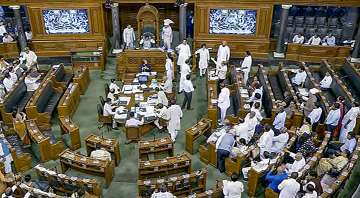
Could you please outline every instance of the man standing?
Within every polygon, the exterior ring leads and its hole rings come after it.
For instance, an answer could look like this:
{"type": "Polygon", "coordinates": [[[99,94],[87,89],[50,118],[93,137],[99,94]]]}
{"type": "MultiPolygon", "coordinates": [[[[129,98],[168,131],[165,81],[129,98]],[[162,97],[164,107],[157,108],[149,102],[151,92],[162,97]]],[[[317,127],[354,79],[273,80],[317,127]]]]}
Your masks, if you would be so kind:
{"type": "Polygon", "coordinates": [[[242,63],[241,68],[242,71],[244,75],[244,77],[243,82],[245,86],[247,83],[247,79],[248,81],[249,74],[251,70],[252,60],[251,53],[248,51],[245,52],[245,57],[242,63]]]}
{"type": "Polygon", "coordinates": [[[183,113],[180,106],[175,103],[177,102],[173,99],[170,103],[171,105],[168,109],[167,113],[168,113],[169,122],[167,128],[173,142],[175,142],[178,131],[181,129],[181,124],[180,119],[182,118],[183,114],[183,113]]]}
{"type": "Polygon", "coordinates": [[[221,124],[223,124],[225,119],[227,110],[230,106],[230,90],[226,87],[224,83],[223,83],[221,84],[220,85],[221,90],[218,98],[218,107],[220,108],[221,114],[221,124]]]}
{"type": "Polygon", "coordinates": [[[135,36],[134,29],[130,26],[132,25],[129,25],[124,29],[123,34],[123,40],[125,44],[125,48],[128,49],[133,49],[134,47],[135,36]]]}
{"type": "Polygon", "coordinates": [[[349,132],[353,131],[356,125],[356,120],[359,115],[360,111],[359,104],[358,102],[354,102],[352,107],[351,108],[345,115],[342,121],[342,125],[340,133],[340,139],[339,139],[341,143],[344,143],[349,132]]]}
{"type": "Polygon", "coordinates": [[[279,198],[296,198],[297,193],[300,191],[300,185],[296,180],[298,177],[298,173],[296,172],[292,172],[290,178],[287,179],[283,181],[278,185],[278,189],[280,190],[279,198]]]}
{"type": "Polygon", "coordinates": [[[199,64],[198,62],[200,76],[201,78],[204,74],[205,75],[207,67],[208,67],[208,62],[210,59],[209,51],[206,47],[206,44],[202,44],[200,49],[198,49],[195,53],[195,55],[199,54],[200,58],[199,59],[199,64]]]}
{"type": "Polygon", "coordinates": [[[191,74],[191,70],[190,65],[189,66],[190,61],[191,60],[187,59],[184,64],[180,65],[180,72],[179,89],[179,93],[181,93],[184,89],[184,85],[186,80],[186,76],[190,74],[191,74]]]}
{"type": "Polygon", "coordinates": [[[217,166],[219,170],[221,173],[225,172],[225,160],[230,154],[235,142],[235,131],[234,129],[230,129],[225,133],[220,136],[216,143],[217,161],[217,166]]]}
{"type": "Polygon", "coordinates": [[[32,66],[36,64],[37,62],[37,55],[27,47],[23,49],[25,50],[24,51],[20,53],[20,58],[19,58],[21,62],[21,64],[24,64],[24,61],[26,61],[25,64],[28,69],[32,66]]]}
{"type": "Polygon", "coordinates": [[[228,62],[230,58],[230,49],[227,45],[227,43],[228,42],[224,41],[223,40],[222,45],[219,46],[217,54],[217,62],[220,64],[225,61],[226,62],[228,62]]]}
{"type": "Polygon", "coordinates": [[[237,174],[233,173],[231,176],[231,181],[223,180],[223,193],[225,198],[241,198],[241,195],[244,190],[244,186],[243,186],[242,182],[238,181],[237,182],[238,178],[237,174]]]}
{"type": "Polygon", "coordinates": [[[183,90],[184,90],[184,98],[182,106],[182,109],[184,109],[187,103],[187,110],[192,110],[191,105],[192,95],[192,91],[193,93],[194,89],[193,85],[191,81],[191,76],[189,73],[186,77],[186,81],[185,79],[183,90]]]}
{"type": "Polygon", "coordinates": [[[280,129],[284,127],[285,125],[286,117],[286,113],[284,109],[285,108],[281,106],[279,109],[279,111],[275,118],[273,122],[273,126],[274,128],[275,134],[279,134],[280,129]]]}
{"type": "Polygon", "coordinates": [[[185,39],[184,39],[181,44],[179,44],[176,48],[176,49],[178,52],[179,56],[177,61],[177,65],[181,66],[181,65],[185,64],[186,60],[188,60],[191,56],[190,46],[187,44],[187,40],[185,39]]]}
{"type": "Polygon", "coordinates": [[[164,25],[162,29],[161,36],[163,40],[163,46],[164,44],[163,48],[167,50],[171,50],[171,45],[173,37],[172,29],[170,25],[170,24],[174,22],[168,19],[165,19],[164,21],[164,25]]]}
{"type": "Polygon", "coordinates": [[[330,109],[330,110],[326,119],[325,122],[327,129],[327,131],[331,132],[333,136],[333,134],[339,122],[341,116],[340,107],[339,103],[337,103],[335,102],[330,109]]]}
{"type": "Polygon", "coordinates": [[[156,93],[157,91],[158,104],[162,104],[167,107],[168,105],[168,101],[167,97],[165,93],[161,88],[157,87],[155,89],[156,93]]]}

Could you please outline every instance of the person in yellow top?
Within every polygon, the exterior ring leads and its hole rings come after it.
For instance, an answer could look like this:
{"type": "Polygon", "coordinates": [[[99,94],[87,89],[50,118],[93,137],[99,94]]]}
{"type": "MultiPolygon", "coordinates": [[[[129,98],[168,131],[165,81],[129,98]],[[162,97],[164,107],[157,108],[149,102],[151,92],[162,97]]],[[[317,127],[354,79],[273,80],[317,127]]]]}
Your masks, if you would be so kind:
{"type": "Polygon", "coordinates": [[[317,167],[317,171],[318,175],[322,175],[328,172],[333,169],[333,170],[340,171],[347,165],[349,161],[348,156],[349,156],[349,152],[345,151],[337,154],[339,155],[337,156],[332,156],[329,158],[324,158],[320,159],[319,163],[317,167]]]}

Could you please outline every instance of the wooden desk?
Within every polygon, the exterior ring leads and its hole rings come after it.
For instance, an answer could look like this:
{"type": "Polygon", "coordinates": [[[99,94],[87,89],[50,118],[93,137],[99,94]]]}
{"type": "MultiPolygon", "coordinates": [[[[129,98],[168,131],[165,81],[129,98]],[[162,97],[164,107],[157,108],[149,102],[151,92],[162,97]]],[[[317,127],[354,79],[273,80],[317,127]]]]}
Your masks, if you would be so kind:
{"type": "Polygon", "coordinates": [[[6,58],[17,58],[19,56],[20,52],[20,50],[18,46],[18,43],[14,41],[15,42],[5,43],[0,43],[0,54],[6,58]]]}
{"type": "Polygon", "coordinates": [[[236,70],[236,66],[235,65],[231,65],[230,68],[230,80],[232,87],[233,90],[230,91],[234,92],[230,95],[233,95],[235,97],[233,101],[234,110],[236,111],[235,114],[237,118],[244,118],[249,111],[249,109],[245,109],[244,106],[246,102],[247,99],[249,99],[249,97],[245,97],[241,94],[241,90],[246,90],[247,88],[243,83],[243,73],[239,71],[236,70]]]}
{"type": "Polygon", "coordinates": [[[209,164],[216,168],[217,168],[217,158],[216,147],[216,143],[214,142],[210,142],[210,143],[206,145],[208,146],[202,145],[201,144],[199,148],[200,160],[206,164],[209,164]]]}
{"type": "Polygon", "coordinates": [[[70,147],[72,150],[76,150],[80,148],[81,146],[80,135],[79,126],[75,123],[73,121],[70,117],[66,116],[67,117],[59,117],[59,123],[62,134],[62,135],[67,134],[69,134],[71,143],[70,147]]]}
{"type": "Polygon", "coordinates": [[[38,176],[43,179],[49,182],[52,188],[54,188],[58,191],[66,193],[72,193],[78,189],[82,188],[92,195],[94,195],[98,198],[102,196],[102,188],[100,184],[94,179],[86,179],[75,177],[71,177],[67,175],[61,174],[59,174],[40,165],[37,165],[37,166],[33,168],[35,169],[38,176]],[[74,187],[74,190],[72,191],[67,190],[64,186],[65,185],[70,185],[74,187]],[[51,183],[55,183],[54,182],[58,185],[51,185],[51,183]]]}
{"type": "Polygon", "coordinates": [[[75,74],[73,78],[73,82],[78,84],[79,86],[80,91],[81,95],[84,95],[90,83],[90,75],[89,68],[87,67],[80,67],[80,68],[75,74]]]}
{"type": "Polygon", "coordinates": [[[208,93],[207,91],[208,97],[208,117],[211,121],[211,125],[212,129],[213,129],[217,128],[218,116],[218,110],[217,103],[212,103],[211,100],[217,100],[218,98],[217,84],[217,80],[208,80],[208,93]]]}
{"type": "Polygon", "coordinates": [[[206,187],[207,172],[206,168],[198,171],[187,174],[183,174],[178,176],[155,179],[143,180],[138,180],[137,185],[138,183],[138,189],[139,195],[143,198],[150,198],[151,196],[150,191],[154,191],[159,192],[158,188],[162,185],[167,186],[167,190],[177,197],[182,196],[186,196],[192,193],[200,193],[205,191],[206,187]]]}
{"type": "Polygon", "coordinates": [[[75,113],[80,101],[80,89],[78,84],[76,83],[70,83],[70,85],[68,86],[60,100],[58,105],[57,108],[59,116],[60,117],[71,116],[75,113]]]}
{"type": "Polygon", "coordinates": [[[94,134],[89,134],[85,139],[85,145],[87,153],[87,154],[89,157],[92,151],[97,149],[97,147],[105,148],[112,156],[114,159],[116,165],[117,167],[120,163],[121,158],[120,151],[119,143],[117,139],[113,139],[100,137],[94,134]]]}
{"type": "Polygon", "coordinates": [[[164,137],[166,138],[157,139],[149,141],[140,141],[138,142],[139,152],[139,159],[143,160],[142,161],[150,159],[148,157],[149,154],[153,154],[157,155],[165,153],[169,155],[167,156],[173,156],[173,154],[174,146],[172,140],[168,137],[164,137]]]}
{"type": "Polygon", "coordinates": [[[349,56],[350,54],[351,47],[349,46],[333,46],[311,45],[299,44],[289,43],[287,46],[286,59],[290,60],[299,61],[313,62],[320,63],[322,59],[327,59],[329,62],[338,64],[342,64],[344,59],[345,58],[349,56]]]}
{"type": "Polygon", "coordinates": [[[153,178],[167,176],[174,174],[183,173],[190,173],[191,171],[191,159],[187,154],[183,153],[183,154],[171,157],[169,157],[162,159],[146,161],[139,161],[138,165],[139,171],[139,179],[153,178]]]}
{"type": "Polygon", "coordinates": [[[68,149],[59,154],[60,158],[60,162],[62,171],[64,174],[68,168],[72,168],[85,173],[104,177],[106,179],[105,180],[107,188],[110,184],[112,180],[114,172],[114,165],[111,161],[94,159],[71,151],[68,149]]]}
{"type": "Polygon", "coordinates": [[[203,135],[209,135],[207,134],[211,133],[211,124],[212,120],[204,118],[201,119],[201,120],[190,128],[185,131],[186,137],[186,143],[185,148],[188,153],[193,154],[193,147],[194,141],[203,135]]]}
{"type": "MultiPolygon", "coordinates": [[[[117,73],[120,80],[132,79],[136,73],[138,73],[139,69],[139,65],[141,64],[145,58],[152,67],[152,71],[157,72],[159,77],[160,77],[165,73],[165,69],[166,57],[167,52],[163,52],[157,49],[153,49],[149,50],[140,49],[138,50],[126,50],[122,52],[117,55],[117,73]]],[[[174,60],[173,65],[174,63],[174,76],[176,69],[176,56],[177,55],[173,54],[174,60]]]]}
{"type": "Polygon", "coordinates": [[[29,120],[27,121],[26,122],[26,127],[30,137],[33,142],[38,145],[39,149],[40,161],[44,162],[51,160],[55,160],[59,158],[58,154],[62,152],[64,148],[63,142],[59,141],[51,145],[50,138],[51,137],[47,137],[41,132],[36,123],[35,120],[29,120]]]}

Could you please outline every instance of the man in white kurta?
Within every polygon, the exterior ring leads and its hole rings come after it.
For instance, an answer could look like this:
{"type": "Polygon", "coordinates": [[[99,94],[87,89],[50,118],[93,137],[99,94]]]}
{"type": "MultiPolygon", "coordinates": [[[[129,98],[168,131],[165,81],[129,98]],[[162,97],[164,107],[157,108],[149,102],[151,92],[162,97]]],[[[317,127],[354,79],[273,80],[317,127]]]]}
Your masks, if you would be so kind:
{"type": "Polygon", "coordinates": [[[29,50],[30,49],[26,47],[23,52],[20,53],[20,57],[19,59],[22,65],[23,64],[25,60],[26,61],[25,65],[26,65],[27,68],[28,66],[28,69],[32,66],[37,63],[37,56],[33,51],[29,50]]]}
{"type": "Polygon", "coordinates": [[[341,143],[344,143],[346,140],[347,134],[352,131],[353,131],[356,125],[356,120],[359,115],[360,111],[359,103],[358,102],[354,102],[353,106],[344,116],[342,121],[342,125],[340,133],[340,137],[339,139],[341,143]]]}
{"type": "Polygon", "coordinates": [[[269,125],[267,125],[265,126],[265,130],[264,132],[259,139],[258,143],[259,149],[260,147],[260,153],[262,157],[265,151],[270,152],[272,147],[273,138],[274,136],[274,132],[269,125]]]}
{"type": "Polygon", "coordinates": [[[218,106],[220,109],[221,119],[221,124],[223,124],[225,119],[227,110],[230,106],[230,90],[224,85],[226,84],[221,84],[221,89],[220,93],[218,97],[218,106]]]}
{"type": "Polygon", "coordinates": [[[34,71],[34,72],[31,73],[26,76],[24,81],[27,88],[27,91],[32,92],[36,90],[37,90],[40,85],[40,81],[39,80],[41,76],[40,73],[34,71]]]}
{"type": "Polygon", "coordinates": [[[286,112],[282,106],[281,108],[280,106],[279,111],[275,118],[273,122],[273,125],[276,130],[279,130],[285,126],[286,118],[286,112]]]}
{"type": "Polygon", "coordinates": [[[5,73],[5,78],[3,80],[3,84],[7,92],[9,92],[13,87],[15,83],[13,82],[9,73],[5,73]]]}
{"type": "Polygon", "coordinates": [[[246,85],[246,83],[247,83],[250,71],[251,71],[252,61],[251,53],[248,51],[246,51],[245,56],[245,57],[242,63],[241,68],[242,71],[244,76],[243,81],[244,85],[246,85]]]}
{"type": "Polygon", "coordinates": [[[181,65],[180,66],[180,75],[179,88],[179,92],[182,92],[184,88],[184,84],[186,80],[186,76],[190,74],[191,74],[191,69],[189,65],[187,63],[190,61],[185,61],[188,62],[181,65]]]}
{"type": "Polygon", "coordinates": [[[198,64],[200,73],[200,77],[203,77],[201,76],[205,75],[207,67],[208,67],[208,62],[210,59],[209,51],[206,47],[206,44],[202,44],[202,47],[195,52],[195,55],[199,54],[200,58],[199,56],[199,62],[198,64]]]}
{"type": "Polygon", "coordinates": [[[106,149],[101,147],[101,148],[98,149],[91,152],[90,157],[94,158],[95,159],[110,161],[111,161],[111,155],[106,149]]]}
{"type": "Polygon", "coordinates": [[[224,198],[241,198],[241,195],[244,190],[244,186],[241,181],[236,181],[238,180],[238,176],[234,174],[234,175],[231,176],[231,181],[223,180],[223,190],[224,198]]]}
{"type": "Polygon", "coordinates": [[[298,176],[298,173],[294,172],[296,173],[291,173],[290,179],[289,177],[288,179],[282,181],[278,186],[278,188],[280,191],[279,198],[296,198],[297,196],[297,194],[300,190],[300,185],[296,180],[298,176]]]}
{"type": "Polygon", "coordinates": [[[174,70],[173,59],[171,55],[171,54],[168,53],[167,56],[165,65],[166,75],[167,78],[172,80],[173,78],[174,80],[173,72],[174,70]]]}
{"type": "Polygon", "coordinates": [[[298,86],[303,86],[304,83],[306,79],[307,75],[305,70],[301,68],[300,68],[292,79],[291,78],[292,83],[298,86]]]}
{"type": "Polygon", "coordinates": [[[324,37],[322,41],[322,45],[333,46],[337,45],[336,44],[336,39],[330,32],[328,35],[324,37]]]}
{"type": "Polygon", "coordinates": [[[320,45],[321,42],[321,38],[317,35],[315,35],[311,37],[306,44],[315,45],[320,45]]]}
{"type": "Polygon", "coordinates": [[[164,91],[158,87],[155,88],[156,92],[157,90],[157,95],[158,101],[157,99],[158,104],[163,104],[164,106],[168,106],[168,100],[166,95],[164,91]]]}
{"type": "Polygon", "coordinates": [[[283,148],[287,145],[289,138],[289,133],[288,135],[287,130],[285,127],[280,130],[281,133],[277,136],[274,136],[272,140],[272,146],[271,151],[277,153],[281,152],[283,148]]]}
{"type": "Polygon", "coordinates": [[[311,124],[312,126],[317,123],[318,123],[322,114],[322,107],[321,109],[320,105],[319,105],[311,111],[308,115],[309,119],[310,117],[311,124]]]}
{"type": "Polygon", "coordinates": [[[173,86],[172,79],[165,77],[164,78],[165,81],[164,84],[162,88],[164,92],[169,94],[173,92],[173,86]]]}
{"type": "Polygon", "coordinates": [[[109,90],[113,90],[112,89],[115,91],[114,94],[119,94],[121,89],[120,88],[115,82],[115,79],[111,79],[111,82],[109,86],[109,90]]]}
{"type": "Polygon", "coordinates": [[[173,142],[175,142],[178,131],[181,129],[181,123],[180,119],[182,118],[183,114],[183,113],[180,106],[176,104],[176,102],[175,101],[171,101],[171,105],[168,109],[167,114],[168,121],[169,120],[167,128],[173,142]]]}
{"type": "Polygon", "coordinates": [[[289,156],[293,158],[294,160],[294,161],[291,165],[290,163],[286,164],[286,171],[289,175],[290,174],[294,172],[299,172],[306,164],[305,158],[303,157],[301,153],[293,154],[295,153],[289,152],[289,156]]]}
{"type": "Polygon", "coordinates": [[[123,40],[125,44],[125,48],[129,49],[133,49],[134,47],[134,42],[136,38],[135,37],[134,29],[130,26],[132,25],[128,25],[123,31],[123,40]]]}
{"type": "Polygon", "coordinates": [[[151,198],[174,198],[176,197],[171,194],[173,193],[168,192],[166,187],[163,183],[160,187],[159,192],[154,192],[151,196],[151,198]]]}
{"type": "Polygon", "coordinates": [[[159,119],[163,119],[166,120],[167,118],[167,107],[160,103],[159,103],[156,108],[156,109],[155,113],[158,119],[155,120],[154,123],[157,127],[159,129],[163,129],[163,125],[162,127],[159,123],[159,119]]]}
{"type": "Polygon", "coordinates": [[[190,58],[191,54],[190,46],[187,44],[187,40],[185,38],[182,43],[176,47],[176,51],[177,50],[179,55],[177,61],[177,65],[182,65],[190,58]]]}
{"type": "Polygon", "coordinates": [[[292,42],[298,44],[303,44],[304,40],[304,36],[301,35],[301,33],[296,34],[293,38],[292,41],[292,42]]]}
{"type": "Polygon", "coordinates": [[[236,130],[236,135],[238,140],[244,138],[247,144],[250,141],[254,134],[256,125],[260,124],[259,123],[258,118],[257,120],[256,113],[252,111],[251,112],[247,114],[244,120],[244,122],[234,126],[235,132],[236,130]]]}
{"type": "Polygon", "coordinates": [[[224,41],[223,40],[222,45],[219,46],[217,54],[217,62],[220,64],[225,61],[226,62],[228,62],[230,58],[230,49],[227,45],[227,43],[228,42],[224,41]]]}
{"type": "Polygon", "coordinates": [[[330,88],[332,82],[332,78],[330,73],[328,72],[326,72],[326,74],[324,78],[320,81],[320,86],[321,88],[326,89],[330,88]]]}
{"type": "Polygon", "coordinates": [[[167,50],[171,49],[171,45],[173,37],[172,29],[170,25],[171,24],[168,24],[163,26],[161,36],[163,40],[164,48],[167,50]]]}

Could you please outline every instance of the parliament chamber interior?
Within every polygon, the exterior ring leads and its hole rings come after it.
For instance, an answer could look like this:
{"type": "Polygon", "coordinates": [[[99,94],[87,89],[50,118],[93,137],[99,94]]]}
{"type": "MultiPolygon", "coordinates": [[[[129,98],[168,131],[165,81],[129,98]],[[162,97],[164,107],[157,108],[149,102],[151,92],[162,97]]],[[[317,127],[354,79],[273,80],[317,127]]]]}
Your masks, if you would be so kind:
{"type": "Polygon", "coordinates": [[[246,197],[285,198],[360,198],[360,165],[358,157],[360,150],[360,4],[358,0],[181,0],[0,0],[0,194],[2,198],[84,198],[237,198],[246,197]]]}

